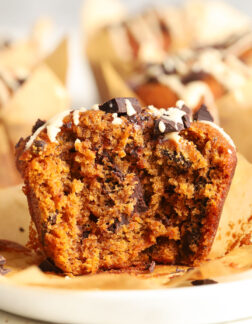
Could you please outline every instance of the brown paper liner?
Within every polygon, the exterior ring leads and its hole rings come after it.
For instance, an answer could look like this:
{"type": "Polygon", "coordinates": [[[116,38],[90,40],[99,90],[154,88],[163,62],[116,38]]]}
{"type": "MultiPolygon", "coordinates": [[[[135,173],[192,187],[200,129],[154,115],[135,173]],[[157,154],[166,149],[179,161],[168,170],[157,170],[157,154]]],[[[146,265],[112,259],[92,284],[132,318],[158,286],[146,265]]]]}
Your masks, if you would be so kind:
{"type": "Polygon", "coordinates": [[[0,140],[1,138],[0,147],[0,186],[5,187],[17,184],[21,182],[21,178],[16,168],[13,157],[13,152],[11,149],[10,143],[5,128],[0,118],[0,140]]]}
{"type": "Polygon", "coordinates": [[[218,231],[208,259],[196,268],[191,268],[173,265],[171,266],[157,265],[151,274],[148,270],[141,272],[132,270],[124,273],[117,271],[102,272],[98,274],[75,277],[44,273],[39,270],[38,265],[43,257],[34,254],[23,247],[28,239],[28,229],[30,219],[26,199],[22,192],[20,186],[0,190],[0,254],[6,257],[7,261],[6,267],[12,271],[5,276],[0,277],[0,281],[5,283],[39,287],[73,289],[77,290],[110,289],[163,289],[171,287],[178,287],[192,285],[193,280],[213,279],[219,282],[226,282],[248,278],[252,279],[252,245],[239,245],[251,242],[242,240],[246,234],[251,233],[251,221],[247,216],[251,215],[252,197],[252,165],[245,160],[242,156],[238,153],[238,165],[223,211],[218,231]],[[226,228],[230,228],[229,224],[233,225],[232,229],[236,236],[226,234],[226,228]],[[14,246],[5,240],[18,242],[14,246]]]}
{"type": "Polygon", "coordinates": [[[224,96],[216,102],[218,109],[220,118],[220,122],[222,126],[225,130],[232,138],[237,146],[238,150],[252,163],[252,149],[251,129],[252,115],[252,80],[250,79],[244,86],[233,91],[224,96]]]}
{"type": "MultiPolygon", "coordinates": [[[[112,45],[109,35],[105,30],[101,30],[99,33],[92,35],[84,46],[84,51],[88,59],[91,68],[95,78],[99,92],[101,100],[105,101],[105,98],[108,98],[108,94],[106,88],[108,84],[104,79],[109,78],[109,74],[104,74],[103,65],[110,65],[110,71],[115,70],[114,73],[117,73],[119,77],[122,77],[126,80],[135,70],[138,65],[137,60],[133,61],[124,61],[119,58],[112,45]]],[[[113,88],[113,83],[109,82],[109,86],[113,88]]]]}
{"type": "Polygon", "coordinates": [[[38,118],[42,119],[47,119],[57,113],[69,107],[69,100],[68,95],[64,87],[60,81],[48,66],[44,64],[35,69],[23,86],[18,89],[15,94],[3,108],[1,111],[1,117],[7,128],[11,142],[14,146],[22,135],[24,138],[30,134],[32,126],[38,118]]]}
{"type": "Polygon", "coordinates": [[[49,67],[63,84],[66,85],[67,79],[68,63],[69,59],[68,54],[68,43],[69,43],[67,38],[64,38],[50,54],[44,59],[44,63],[48,65],[49,67]]]}
{"type": "Polygon", "coordinates": [[[30,72],[27,80],[18,89],[4,106],[0,110],[0,131],[1,135],[0,150],[0,158],[2,162],[0,168],[0,188],[19,183],[21,180],[15,168],[14,155],[14,147],[20,138],[30,135],[32,127],[38,118],[46,120],[55,114],[69,108],[70,99],[64,86],[66,82],[68,62],[68,55],[67,51],[68,43],[68,39],[63,39],[55,49],[47,57],[40,47],[41,40],[39,35],[44,34],[45,24],[35,27],[32,37],[28,40],[15,43],[10,47],[0,51],[0,67],[12,69],[24,69],[30,72]]]}

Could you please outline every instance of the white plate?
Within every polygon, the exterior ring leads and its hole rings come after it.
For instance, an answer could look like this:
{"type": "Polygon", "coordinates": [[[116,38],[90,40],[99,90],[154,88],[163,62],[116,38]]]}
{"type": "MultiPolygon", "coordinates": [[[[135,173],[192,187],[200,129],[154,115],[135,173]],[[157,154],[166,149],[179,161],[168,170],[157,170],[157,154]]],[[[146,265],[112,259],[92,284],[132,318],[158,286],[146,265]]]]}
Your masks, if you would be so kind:
{"type": "Polygon", "coordinates": [[[165,324],[170,323],[175,324],[180,323],[192,324],[202,323],[200,324],[223,322],[233,320],[244,319],[252,316],[251,297],[249,293],[252,289],[252,280],[244,280],[228,283],[222,283],[211,285],[200,286],[181,288],[174,288],[163,290],[137,290],[97,291],[75,291],[16,286],[4,284],[0,284],[0,308],[6,311],[30,318],[61,323],[104,324],[154,324],[165,324]]]}

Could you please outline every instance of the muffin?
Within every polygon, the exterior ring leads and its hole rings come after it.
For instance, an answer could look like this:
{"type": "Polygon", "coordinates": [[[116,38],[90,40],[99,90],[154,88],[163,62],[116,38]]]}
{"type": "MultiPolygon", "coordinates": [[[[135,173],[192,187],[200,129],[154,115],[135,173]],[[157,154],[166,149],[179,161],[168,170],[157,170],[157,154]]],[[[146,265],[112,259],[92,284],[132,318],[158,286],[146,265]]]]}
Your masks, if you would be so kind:
{"type": "Polygon", "coordinates": [[[157,107],[167,107],[175,104],[178,99],[186,101],[190,107],[196,110],[203,102],[212,108],[212,113],[217,116],[217,111],[214,112],[216,101],[228,93],[232,92],[246,85],[252,77],[252,73],[244,58],[245,52],[241,51],[239,53],[234,49],[238,47],[234,41],[230,39],[226,44],[217,44],[210,46],[184,50],[166,58],[162,64],[152,64],[145,67],[143,71],[129,81],[129,84],[137,95],[146,105],[153,104],[157,107]]]}
{"type": "MultiPolygon", "coordinates": [[[[125,80],[129,79],[135,73],[142,69],[142,65],[163,62],[167,54],[173,54],[182,49],[191,49],[210,46],[227,44],[236,39],[243,38],[244,35],[251,34],[251,25],[249,17],[237,11],[232,7],[224,3],[216,1],[190,1],[178,6],[165,5],[143,10],[136,15],[122,13],[122,9],[115,11],[117,1],[100,0],[98,5],[106,8],[106,12],[112,12],[108,19],[100,15],[94,14],[95,10],[91,10],[89,5],[86,6],[83,14],[83,23],[86,27],[84,31],[88,37],[84,45],[88,59],[94,74],[102,101],[112,97],[108,93],[104,68],[105,64],[108,64],[125,80]],[[92,16],[92,24],[87,24],[86,21],[91,19],[92,16]]],[[[239,41],[239,48],[242,44],[244,57],[248,61],[251,57],[251,42],[248,37],[246,40],[239,41]]],[[[125,92],[124,96],[129,96],[125,92]]]]}
{"type": "Polygon", "coordinates": [[[20,140],[16,148],[17,166],[24,180],[24,192],[27,196],[31,217],[36,226],[41,247],[45,254],[55,265],[66,273],[77,275],[112,269],[127,270],[131,268],[145,269],[153,261],[162,264],[173,264],[196,265],[206,258],[210,251],[218,226],[222,209],[236,167],[236,151],[233,143],[227,134],[212,122],[212,117],[204,104],[194,116],[188,107],[181,102],[175,107],[159,110],[154,107],[142,107],[135,98],[115,98],[101,105],[96,105],[93,110],[68,110],[45,123],[38,121],[33,129],[33,133],[30,137],[20,140]]]}

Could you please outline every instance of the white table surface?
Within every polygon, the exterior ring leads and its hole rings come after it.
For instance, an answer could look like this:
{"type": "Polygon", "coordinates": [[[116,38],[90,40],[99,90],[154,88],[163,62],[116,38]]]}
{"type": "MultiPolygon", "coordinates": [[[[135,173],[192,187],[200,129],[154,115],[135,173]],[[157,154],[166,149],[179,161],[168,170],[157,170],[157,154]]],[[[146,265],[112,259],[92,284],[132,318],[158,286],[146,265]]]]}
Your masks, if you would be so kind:
{"type": "MultiPolygon", "coordinates": [[[[4,323],[13,324],[49,324],[47,323],[38,321],[34,321],[29,319],[22,318],[11,314],[9,314],[0,310],[0,324],[6,324],[4,323]]],[[[222,324],[252,324],[252,318],[249,318],[241,320],[237,321],[225,322],[219,323],[222,324]]],[[[89,324],[87,323],[82,323],[85,324],[89,324]]],[[[184,324],[186,323],[182,323],[180,324],[184,324]]],[[[134,324],[136,323],[131,323],[134,324]]],[[[70,322],[69,324],[71,324],[70,322]]],[[[120,324],[119,322],[118,324],[120,324]]]]}

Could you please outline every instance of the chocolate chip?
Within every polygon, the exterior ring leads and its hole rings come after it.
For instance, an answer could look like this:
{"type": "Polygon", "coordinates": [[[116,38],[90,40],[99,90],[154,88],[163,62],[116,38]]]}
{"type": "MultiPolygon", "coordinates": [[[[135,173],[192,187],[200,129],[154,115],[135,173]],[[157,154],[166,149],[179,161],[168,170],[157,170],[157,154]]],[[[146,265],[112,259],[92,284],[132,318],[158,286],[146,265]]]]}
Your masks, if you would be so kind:
{"type": "Polygon", "coordinates": [[[6,264],[6,259],[2,256],[0,254],[0,266],[2,266],[6,264]]]}
{"type": "Polygon", "coordinates": [[[115,165],[114,167],[113,165],[113,168],[112,172],[117,179],[121,182],[124,180],[125,176],[123,172],[115,165]]]}
{"type": "Polygon", "coordinates": [[[184,104],[183,105],[181,108],[181,110],[185,112],[186,114],[191,115],[192,112],[190,108],[184,104]]]}
{"type": "Polygon", "coordinates": [[[129,221],[126,215],[122,214],[121,216],[121,220],[117,219],[115,219],[114,223],[109,226],[108,229],[110,231],[114,233],[118,232],[118,230],[119,230],[121,226],[126,225],[130,224],[129,223],[129,221]]]}
{"type": "Polygon", "coordinates": [[[182,120],[185,128],[189,128],[191,123],[190,120],[190,119],[189,115],[184,115],[183,117],[182,115],[182,120]]]}
{"type": "Polygon", "coordinates": [[[154,272],[155,267],[156,265],[155,261],[152,261],[149,266],[148,269],[150,273],[154,272]]]}
{"type": "Polygon", "coordinates": [[[214,120],[212,116],[208,110],[206,106],[207,105],[202,104],[198,111],[195,112],[193,116],[193,120],[196,121],[204,120],[213,122],[213,120],[214,120]]]}
{"type": "Polygon", "coordinates": [[[88,237],[90,233],[90,231],[83,231],[82,236],[83,239],[89,238],[88,237]]]}
{"type": "Polygon", "coordinates": [[[32,134],[36,132],[37,128],[38,129],[45,124],[45,121],[38,119],[35,124],[32,128],[32,134]]]}
{"type": "Polygon", "coordinates": [[[175,123],[174,121],[166,119],[162,117],[156,120],[155,119],[154,132],[154,133],[159,134],[164,134],[174,132],[178,132],[184,129],[184,125],[180,123],[175,123]]]}
{"type": "Polygon", "coordinates": [[[115,98],[110,100],[99,106],[99,109],[106,112],[107,113],[117,113],[119,117],[120,116],[123,115],[127,115],[127,100],[129,101],[136,113],[140,113],[141,111],[141,106],[139,102],[136,98],[124,97],[126,98],[115,98]]]}
{"type": "Polygon", "coordinates": [[[183,77],[182,78],[181,80],[183,84],[187,84],[191,82],[205,79],[208,75],[206,72],[202,71],[199,71],[195,72],[193,71],[189,73],[183,77]]]}
{"type": "Polygon", "coordinates": [[[58,210],[57,212],[57,209],[55,213],[51,213],[48,218],[48,222],[52,225],[55,225],[57,221],[58,210]]]}
{"type": "Polygon", "coordinates": [[[186,169],[190,168],[192,166],[192,162],[186,159],[182,153],[178,153],[175,151],[162,150],[162,154],[168,158],[171,161],[175,162],[175,163],[180,165],[180,167],[182,167],[186,169]]]}
{"type": "Polygon", "coordinates": [[[42,150],[43,150],[47,143],[45,141],[41,140],[35,140],[33,144],[37,149],[42,150]]]}
{"type": "Polygon", "coordinates": [[[210,284],[217,284],[218,282],[214,280],[210,279],[203,279],[201,280],[195,280],[191,282],[192,284],[192,285],[196,286],[210,284]]]}
{"type": "Polygon", "coordinates": [[[25,83],[26,79],[27,78],[19,78],[16,80],[19,86],[23,85],[25,83]]]}
{"type": "Polygon", "coordinates": [[[19,227],[19,231],[22,232],[24,232],[25,231],[23,227],[19,227]]]}
{"type": "Polygon", "coordinates": [[[144,196],[142,186],[140,181],[136,176],[135,178],[137,179],[137,183],[135,187],[134,192],[132,195],[132,198],[137,200],[136,201],[134,208],[133,213],[140,213],[145,212],[148,208],[144,199],[144,196]]]}
{"type": "Polygon", "coordinates": [[[96,223],[97,223],[98,219],[98,217],[97,217],[92,213],[90,213],[89,218],[90,220],[96,223]]]}
{"type": "Polygon", "coordinates": [[[40,270],[42,270],[44,272],[52,272],[58,274],[63,273],[63,271],[56,266],[52,260],[48,258],[49,259],[44,260],[39,266],[40,270]]]}

